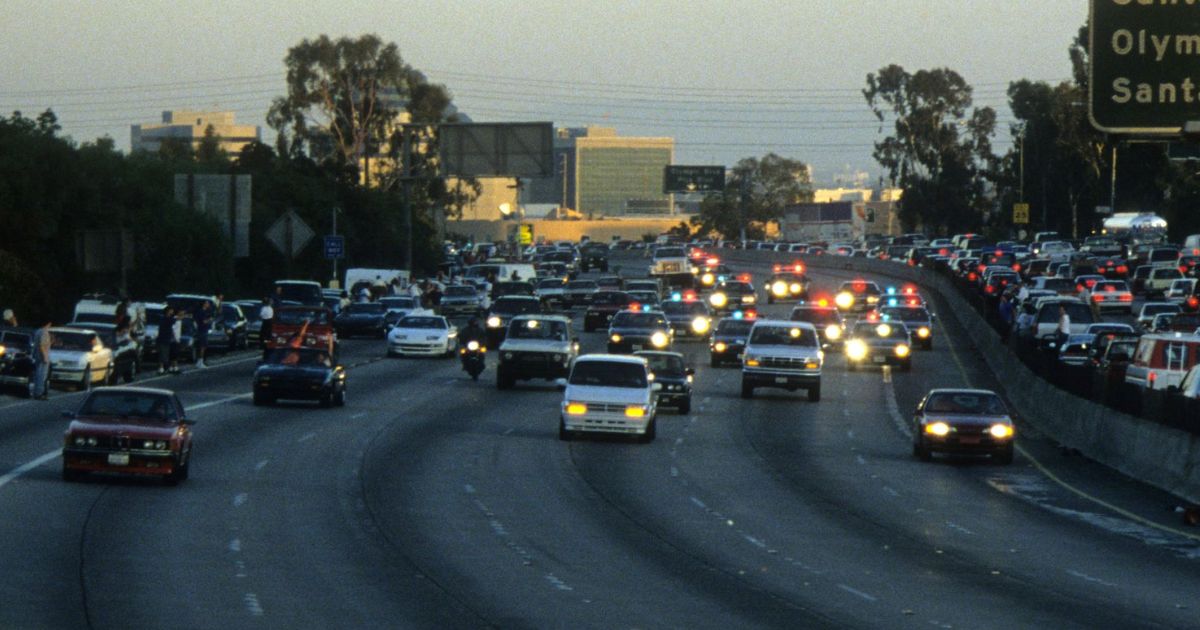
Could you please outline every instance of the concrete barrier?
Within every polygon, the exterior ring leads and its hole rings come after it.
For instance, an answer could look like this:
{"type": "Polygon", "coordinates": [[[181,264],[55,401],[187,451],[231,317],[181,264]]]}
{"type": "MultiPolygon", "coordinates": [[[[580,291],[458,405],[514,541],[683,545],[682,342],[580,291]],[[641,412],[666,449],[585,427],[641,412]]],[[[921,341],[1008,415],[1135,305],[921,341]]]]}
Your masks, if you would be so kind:
{"type": "MultiPolygon", "coordinates": [[[[1195,503],[1200,503],[1200,436],[1119,412],[1097,402],[1079,397],[1055,387],[1026,367],[1002,341],[995,331],[962,296],[950,277],[927,269],[881,260],[826,255],[804,257],[804,263],[813,269],[839,270],[885,277],[916,284],[940,298],[945,308],[939,309],[944,320],[948,310],[1005,389],[1004,393],[1020,419],[1059,444],[1079,451],[1088,458],[1195,503]]],[[[722,253],[728,261],[764,264],[792,262],[796,256],[783,253],[735,250],[722,253]]]]}

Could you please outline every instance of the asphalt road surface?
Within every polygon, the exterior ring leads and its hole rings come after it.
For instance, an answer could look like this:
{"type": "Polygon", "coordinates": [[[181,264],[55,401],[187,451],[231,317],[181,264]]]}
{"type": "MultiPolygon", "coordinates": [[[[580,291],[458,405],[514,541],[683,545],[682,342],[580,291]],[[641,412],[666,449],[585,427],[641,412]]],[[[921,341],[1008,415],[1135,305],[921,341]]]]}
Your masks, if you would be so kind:
{"type": "MultiPolygon", "coordinates": [[[[912,457],[905,421],[928,388],[962,386],[1001,388],[949,317],[938,317],[933,351],[916,353],[912,373],[871,370],[848,373],[840,356],[827,356],[821,403],[808,403],[803,392],[759,390],[752,401],[741,400],[738,369],[711,369],[704,342],[678,342],[697,372],[691,415],[659,414],[658,439],[647,446],[610,438],[560,443],[556,436],[559,393],[551,383],[524,383],[511,392],[494,388],[494,363],[473,383],[452,359],[384,359],[383,340],[346,340],[342,357],[350,372],[347,407],[327,409],[301,404],[254,408],[249,395],[254,354],[233,354],[180,376],[144,376],[141,383],[175,389],[196,421],[192,478],[178,486],[106,477],[63,483],[57,456],[66,422],[60,412],[78,404],[84,394],[55,391],[48,402],[0,400],[0,628],[688,627],[1065,628],[1200,627],[1200,532],[1180,525],[1169,496],[1058,449],[1024,426],[1012,467],[968,458],[920,463],[912,457]]],[[[585,351],[602,351],[604,333],[581,333],[585,351]]],[[[816,273],[815,284],[833,289],[849,274],[816,273]]],[[[618,255],[613,264],[641,271],[644,259],[618,255]]],[[[766,314],[785,316],[790,305],[762,307],[766,314]]],[[[739,266],[762,277],[767,269],[739,266]]]]}

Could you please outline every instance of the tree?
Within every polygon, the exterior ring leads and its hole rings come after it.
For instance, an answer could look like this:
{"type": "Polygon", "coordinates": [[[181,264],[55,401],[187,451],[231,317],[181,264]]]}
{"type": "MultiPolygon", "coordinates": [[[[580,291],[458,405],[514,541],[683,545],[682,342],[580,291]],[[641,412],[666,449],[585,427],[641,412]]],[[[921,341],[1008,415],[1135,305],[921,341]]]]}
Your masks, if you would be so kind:
{"type": "Polygon", "coordinates": [[[941,232],[959,231],[977,228],[991,204],[985,193],[996,162],[991,145],[997,116],[990,107],[972,108],[972,89],[960,75],[946,68],[908,72],[898,65],[890,65],[868,75],[864,97],[880,123],[893,120],[893,133],[875,144],[874,157],[887,170],[892,181],[902,189],[901,218],[907,227],[921,226],[941,232]]]}
{"type": "Polygon", "coordinates": [[[787,205],[811,201],[813,194],[808,166],[803,162],[770,153],[760,158],[744,158],[735,165],[723,191],[709,195],[702,201],[699,212],[691,221],[700,234],[717,233],[728,239],[739,238],[744,230],[747,238],[763,238],[771,221],[778,223],[787,205]]]}
{"type": "Polygon", "coordinates": [[[203,136],[198,145],[195,153],[195,157],[198,163],[212,167],[223,168],[227,167],[229,163],[228,155],[221,145],[221,138],[216,132],[214,126],[210,124],[206,128],[203,136]]]}

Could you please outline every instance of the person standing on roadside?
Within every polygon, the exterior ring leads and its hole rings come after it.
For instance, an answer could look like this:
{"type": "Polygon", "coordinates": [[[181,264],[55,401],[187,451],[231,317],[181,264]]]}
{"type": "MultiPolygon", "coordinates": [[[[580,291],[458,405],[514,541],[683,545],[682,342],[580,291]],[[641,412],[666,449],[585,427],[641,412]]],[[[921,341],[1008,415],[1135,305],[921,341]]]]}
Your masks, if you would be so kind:
{"type": "Polygon", "coordinates": [[[176,319],[174,309],[169,306],[164,309],[157,332],[156,343],[160,365],[157,374],[165,374],[173,365],[172,351],[177,339],[175,335],[175,327],[176,319]]]}
{"type": "Polygon", "coordinates": [[[1064,306],[1059,306],[1059,318],[1056,330],[1057,344],[1060,348],[1065,344],[1070,334],[1071,320],[1064,306]]]}
{"type": "Polygon", "coordinates": [[[274,309],[270,297],[266,295],[263,299],[260,311],[261,328],[260,329],[260,345],[264,350],[272,336],[272,332],[274,316],[274,309]]]}
{"type": "Polygon", "coordinates": [[[1014,317],[1013,303],[1010,295],[1006,294],[1001,297],[998,309],[1000,321],[1000,335],[1002,341],[1007,341],[1013,327],[1014,317]]]}
{"type": "Polygon", "coordinates": [[[31,385],[31,397],[38,400],[48,400],[48,389],[50,358],[50,352],[52,341],[52,335],[49,329],[51,324],[48,320],[34,333],[33,354],[34,368],[33,381],[31,385]]]}
{"type": "Polygon", "coordinates": [[[195,365],[199,368],[204,369],[208,367],[205,361],[208,339],[208,335],[212,325],[213,320],[212,313],[212,304],[205,299],[193,315],[193,319],[195,327],[194,342],[196,349],[196,354],[197,360],[195,365]]]}

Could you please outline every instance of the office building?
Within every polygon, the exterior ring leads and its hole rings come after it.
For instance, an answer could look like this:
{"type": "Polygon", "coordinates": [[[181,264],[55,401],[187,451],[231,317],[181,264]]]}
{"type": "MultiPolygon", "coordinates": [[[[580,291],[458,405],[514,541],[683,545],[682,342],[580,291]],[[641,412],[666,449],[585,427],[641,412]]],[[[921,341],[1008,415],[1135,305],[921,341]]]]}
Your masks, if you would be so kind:
{"type": "Polygon", "coordinates": [[[670,215],[673,211],[673,197],[662,192],[664,168],[673,162],[674,142],[672,138],[658,137],[621,137],[612,127],[558,128],[554,148],[557,173],[555,177],[532,180],[526,193],[528,203],[551,203],[578,211],[586,216],[670,215]]]}
{"type": "Polygon", "coordinates": [[[143,151],[158,152],[164,140],[173,139],[189,142],[194,149],[199,147],[209,126],[219,139],[220,148],[230,155],[237,155],[244,146],[252,142],[261,141],[261,130],[258,126],[236,124],[234,111],[206,112],[182,110],[163,111],[161,123],[131,125],[131,151],[143,151]]]}

